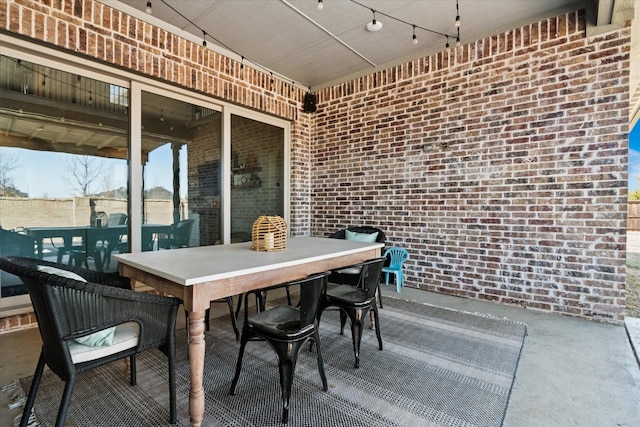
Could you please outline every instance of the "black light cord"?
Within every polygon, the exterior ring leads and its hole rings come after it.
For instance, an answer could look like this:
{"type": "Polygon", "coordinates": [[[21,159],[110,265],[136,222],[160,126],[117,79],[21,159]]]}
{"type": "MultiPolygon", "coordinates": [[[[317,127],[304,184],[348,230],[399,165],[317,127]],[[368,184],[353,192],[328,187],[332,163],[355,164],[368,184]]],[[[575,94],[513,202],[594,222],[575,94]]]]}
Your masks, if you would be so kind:
{"type": "Polygon", "coordinates": [[[390,15],[385,13],[378,10],[373,9],[355,0],[349,0],[353,3],[356,4],[373,12],[375,18],[375,14],[381,15],[414,28],[429,32],[433,34],[440,35],[444,37],[450,37],[455,38],[456,36],[434,30],[420,26],[390,15]]]}
{"type": "MultiPolygon", "coordinates": [[[[203,46],[206,46],[206,37],[208,36],[219,45],[233,53],[241,58],[240,64],[240,68],[243,68],[245,59],[253,64],[254,68],[259,69],[266,73],[270,73],[272,85],[273,81],[274,72],[259,64],[249,60],[244,56],[239,53],[201,28],[179,11],[172,6],[165,0],[160,1],[190,24],[199,30],[203,33],[203,46]]],[[[449,37],[454,38],[459,44],[460,40],[460,29],[458,25],[457,30],[457,35],[452,35],[417,25],[377,10],[375,10],[355,0],[349,0],[353,3],[369,10],[373,12],[374,20],[376,13],[409,26],[413,28],[413,42],[416,43],[417,39],[415,32],[416,28],[427,32],[445,37],[447,40],[446,48],[449,49],[449,37]]],[[[275,73],[275,76],[285,84],[289,81],[287,76],[275,73]]],[[[304,87],[302,83],[291,81],[292,89],[296,85],[304,87]]],[[[458,4],[456,1],[456,5],[457,21],[459,16],[458,4]]]]}

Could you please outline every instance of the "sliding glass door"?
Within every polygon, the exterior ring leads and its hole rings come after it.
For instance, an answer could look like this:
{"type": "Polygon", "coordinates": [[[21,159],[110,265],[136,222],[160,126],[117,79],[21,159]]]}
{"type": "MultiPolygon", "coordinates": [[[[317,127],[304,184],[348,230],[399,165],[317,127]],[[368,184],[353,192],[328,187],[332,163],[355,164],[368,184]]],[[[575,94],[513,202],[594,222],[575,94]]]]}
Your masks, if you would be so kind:
{"type": "MultiPolygon", "coordinates": [[[[0,254],[35,257],[59,263],[81,265],[94,270],[115,271],[115,263],[110,263],[110,249],[115,242],[110,226],[115,225],[125,235],[128,216],[128,124],[129,92],[127,88],[115,83],[95,79],[23,59],[2,55],[0,62],[0,254]]],[[[8,306],[10,298],[25,294],[26,290],[17,278],[2,272],[0,276],[1,293],[0,308],[8,306]]]]}
{"type": "Polygon", "coordinates": [[[141,243],[142,250],[157,250],[218,244],[222,244],[220,217],[222,185],[221,178],[221,142],[222,114],[218,111],[149,92],[142,91],[142,105],[141,148],[143,193],[141,243]]]}
{"type": "MultiPolygon", "coordinates": [[[[63,58],[41,47],[26,49],[23,42],[8,45],[3,39],[0,59],[0,255],[20,255],[107,272],[117,272],[118,266],[114,254],[132,251],[151,251],[196,246],[225,244],[250,240],[252,223],[261,215],[280,215],[288,221],[289,161],[289,122],[228,104],[199,93],[193,93],[119,70],[94,66],[85,59],[69,56],[63,58]]],[[[26,290],[18,278],[0,272],[0,315],[30,311],[30,303],[26,290]]]]}
{"type": "Polygon", "coordinates": [[[231,116],[231,242],[251,241],[251,232],[254,221],[261,215],[270,215],[285,216],[284,184],[285,180],[285,147],[284,128],[236,115],[231,116]]]}

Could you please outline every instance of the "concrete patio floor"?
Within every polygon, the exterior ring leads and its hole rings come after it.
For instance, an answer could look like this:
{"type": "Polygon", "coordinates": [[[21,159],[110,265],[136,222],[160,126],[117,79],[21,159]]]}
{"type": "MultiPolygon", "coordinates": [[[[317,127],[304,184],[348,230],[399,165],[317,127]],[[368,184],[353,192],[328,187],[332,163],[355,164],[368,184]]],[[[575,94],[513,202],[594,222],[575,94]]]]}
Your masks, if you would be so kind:
{"type": "MultiPolygon", "coordinates": [[[[544,313],[482,301],[470,300],[406,288],[399,294],[395,292],[395,286],[383,287],[383,298],[398,297],[473,313],[481,313],[526,323],[528,331],[504,425],[508,427],[566,427],[571,426],[600,427],[615,426],[640,427],[640,369],[624,327],[564,316],[544,313]]],[[[0,386],[33,373],[39,353],[40,339],[36,328],[0,335],[0,386]]],[[[2,426],[9,426],[19,410],[8,411],[5,397],[1,396],[0,418],[2,426]]],[[[178,333],[184,333],[184,315],[178,314],[178,333]]],[[[215,314],[226,314],[223,305],[214,305],[215,314]]],[[[384,308],[380,315],[384,340],[384,308]]]]}

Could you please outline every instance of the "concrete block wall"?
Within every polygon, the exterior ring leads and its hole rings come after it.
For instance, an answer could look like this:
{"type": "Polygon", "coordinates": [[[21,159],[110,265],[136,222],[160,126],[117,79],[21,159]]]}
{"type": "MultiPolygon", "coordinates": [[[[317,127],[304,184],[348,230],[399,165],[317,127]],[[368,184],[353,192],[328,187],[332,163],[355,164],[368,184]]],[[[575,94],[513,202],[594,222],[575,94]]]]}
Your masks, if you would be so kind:
{"type": "Polygon", "coordinates": [[[620,323],[624,318],[630,28],[586,39],[584,11],[575,11],[366,76],[323,90],[318,95],[318,111],[314,117],[312,187],[312,231],[323,236],[348,225],[370,224],[385,230],[388,245],[402,246],[411,253],[406,268],[407,286],[548,311],[620,323]]]}

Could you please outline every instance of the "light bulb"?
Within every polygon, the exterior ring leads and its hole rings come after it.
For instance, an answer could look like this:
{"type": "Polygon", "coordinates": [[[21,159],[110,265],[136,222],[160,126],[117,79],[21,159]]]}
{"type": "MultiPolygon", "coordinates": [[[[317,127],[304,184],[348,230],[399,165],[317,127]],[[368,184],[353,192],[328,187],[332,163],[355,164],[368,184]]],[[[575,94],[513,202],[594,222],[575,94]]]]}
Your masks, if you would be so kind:
{"type": "Polygon", "coordinates": [[[317,9],[320,11],[322,11],[324,8],[323,0],[318,0],[317,9]]]}
{"type": "Polygon", "coordinates": [[[152,14],[152,5],[151,1],[147,1],[145,10],[147,14],[152,14]]]}
{"type": "Polygon", "coordinates": [[[455,27],[460,27],[460,17],[461,16],[457,15],[455,21],[455,27]]]}
{"type": "Polygon", "coordinates": [[[418,44],[418,40],[416,35],[414,33],[413,36],[413,43],[414,45],[418,44]]]}

